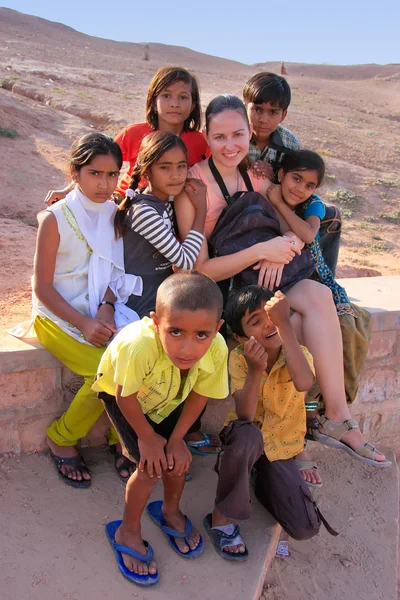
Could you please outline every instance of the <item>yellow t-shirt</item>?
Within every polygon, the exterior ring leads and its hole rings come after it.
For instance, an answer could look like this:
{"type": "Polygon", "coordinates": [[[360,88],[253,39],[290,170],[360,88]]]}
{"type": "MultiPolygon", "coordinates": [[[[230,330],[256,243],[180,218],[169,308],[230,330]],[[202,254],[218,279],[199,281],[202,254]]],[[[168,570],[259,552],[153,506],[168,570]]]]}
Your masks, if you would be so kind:
{"type": "Polygon", "coordinates": [[[181,391],[181,377],[179,368],[174,365],[165,353],[151,319],[146,317],[125,327],[112,341],[103,355],[98,368],[98,377],[92,387],[95,392],[103,391],[115,397],[116,384],[122,386],[122,396],[128,396],[137,393],[137,399],[144,413],[157,424],[164,419],[182,402],[186,399],[192,390],[208,398],[223,399],[229,394],[227,368],[227,359],[228,351],[225,341],[218,332],[205,355],[190,369],[181,391]]]}
{"type": "MultiPolygon", "coordinates": [[[[297,455],[303,448],[306,426],[305,393],[297,391],[291,377],[286,361],[285,354],[283,348],[269,374],[265,371],[262,376],[256,412],[253,423],[262,431],[265,453],[270,461],[289,459],[297,455]]],[[[235,348],[231,353],[229,359],[229,371],[231,378],[231,395],[244,387],[248,369],[246,360],[244,356],[244,347],[242,345],[235,348]]],[[[306,348],[302,346],[302,350],[311,369],[314,374],[313,360],[311,355],[306,348]]],[[[238,417],[233,410],[227,417],[226,424],[238,417]]]]}

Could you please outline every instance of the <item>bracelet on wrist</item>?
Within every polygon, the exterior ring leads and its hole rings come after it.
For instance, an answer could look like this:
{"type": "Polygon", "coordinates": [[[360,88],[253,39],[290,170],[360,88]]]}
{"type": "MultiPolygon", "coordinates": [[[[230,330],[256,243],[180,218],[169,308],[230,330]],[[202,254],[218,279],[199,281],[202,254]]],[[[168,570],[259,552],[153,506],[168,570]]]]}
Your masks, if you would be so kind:
{"type": "Polygon", "coordinates": [[[99,310],[101,306],[106,305],[108,305],[112,307],[114,312],[115,312],[115,308],[114,303],[113,303],[109,301],[103,301],[101,302],[100,302],[98,306],[98,310],[99,310]]]}

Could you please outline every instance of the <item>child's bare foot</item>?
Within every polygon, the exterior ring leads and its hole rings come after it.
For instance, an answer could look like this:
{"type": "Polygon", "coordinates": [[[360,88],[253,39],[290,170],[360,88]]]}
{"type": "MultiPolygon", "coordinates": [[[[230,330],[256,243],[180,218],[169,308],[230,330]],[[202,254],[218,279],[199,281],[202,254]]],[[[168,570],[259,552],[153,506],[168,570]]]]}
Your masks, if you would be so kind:
{"type": "MultiPolygon", "coordinates": [[[[73,458],[79,456],[79,452],[75,446],[59,446],[54,442],[47,436],[46,440],[48,446],[55,457],[64,458],[73,458]]],[[[90,473],[86,470],[80,469],[75,466],[64,464],[59,467],[60,472],[69,479],[76,481],[81,481],[83,480],[90,481],[91,477],[90,473]]]]}
{"type": "MultiPolygon", "coordinates": [[[[145,555],[147,551],[140,534],[134,534],[130,532],[123,532],[122,526],[115,532],[115,541],[119,544],[126,546],[140,553],[145,555]]],[[[146,575],[148,574],[155,575],[157,571],[157,564],[155,560],[152,560],[149,565],[125,553],[121,553],[122,558],[124,563],[129,570],[140,575],[146,575]]]]}
{"type": "Polygon", "coordinates": [[[191,433],[187,434],[185,440],[187,443],[190,442],[187,447],[196,449],[196,453],[207,454],[218,454],[221,450],[221,443],[219,437],[217,436],[205,434],[201,431],[191,433]],[[207,442],[207,445],[197,445],[202,442],[207,442]]]}
{"type": "MultiPolygon", "coordinates": [[[[319,474],[317,469],[311,467],[309,468],[300,468],[300,472],[305,482],[315,485],[321,484],[322,480],[319,474]]],[[[296,461],[310,461],[310,457],[306,450],[301,451],[295,458],[296,461]]]]}
{"type": "MultiPolygon", "coordinates": [[[[177,531],[184,533],[186,524],[186,518],[179,509],[175,512],[171,513],[165,511],[163,506],[162,512],[165,520],[168,526],[177,531]]],[[[199,544],[200,540],[200,534],[193,528],[191,533],[188,538],[189,546],[186,542],[184,538],[174,538],[180,552],[185,553],[189,552],[189,550],[195,550],[199,544]]]]}

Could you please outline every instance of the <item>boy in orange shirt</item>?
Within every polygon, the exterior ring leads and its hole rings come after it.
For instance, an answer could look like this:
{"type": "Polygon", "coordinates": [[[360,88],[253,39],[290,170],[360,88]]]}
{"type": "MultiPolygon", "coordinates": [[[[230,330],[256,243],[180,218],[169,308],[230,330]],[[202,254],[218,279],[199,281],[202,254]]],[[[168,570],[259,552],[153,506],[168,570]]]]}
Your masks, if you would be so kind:
{"type": "Polygon", "coordinates": [[[258,286],[247,286],[233,295],[228,302],[224,316],[240,345],[231,352],[229,363],[231,390],[237,411],[228,415],[227,424],[221,432],[224,453],[220,460],[219,477],[213,514],[205,516],[204,524],[219,555],[226,559],[238,561],[247,559],[248,551],[241,537],[236,521],[249,519],[250,515],[249,479],[255,473],[255,493],[257,498],[290,536],[298,540],[309,539],[318,533],[322,520],[332,535],[336,534],[323,519],[294,459],[303,448],[306,429],[305,394],[314,382],[313,360],[307,349],[299,345],[289,318],[289,305],[285,296],[279,291],[273,296],[269,290],[258,286]]]}

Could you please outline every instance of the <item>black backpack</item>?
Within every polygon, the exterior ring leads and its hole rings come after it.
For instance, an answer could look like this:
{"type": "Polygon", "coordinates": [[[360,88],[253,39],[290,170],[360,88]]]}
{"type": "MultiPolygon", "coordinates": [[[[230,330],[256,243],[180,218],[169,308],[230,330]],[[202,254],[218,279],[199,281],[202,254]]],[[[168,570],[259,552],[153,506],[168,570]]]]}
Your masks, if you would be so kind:
{"type": "MultiPolygon", "coordinates": [[[[260,194],[254,191],[242,192],[230,197],[223,183],[223,190],[218,179],[223,180],[211,161],[210,168],[227,202],[227,206],[222,212],[208,241],[210,257],[224,256],[236,253],[261,242],[265,242],[281,235],[279,221],[272,205],[260,194]]],[[[278,289],[285,290],[300,280],[308,278],[316,268],[309,250],[303,249],[300,255],[295,255],[291,262],[284,267],[281,283],[278,289]]],[[[239,289],[247,285],[257,284],[259,272],[250,267],[233,277],[233,288],[239,289]]]]}

